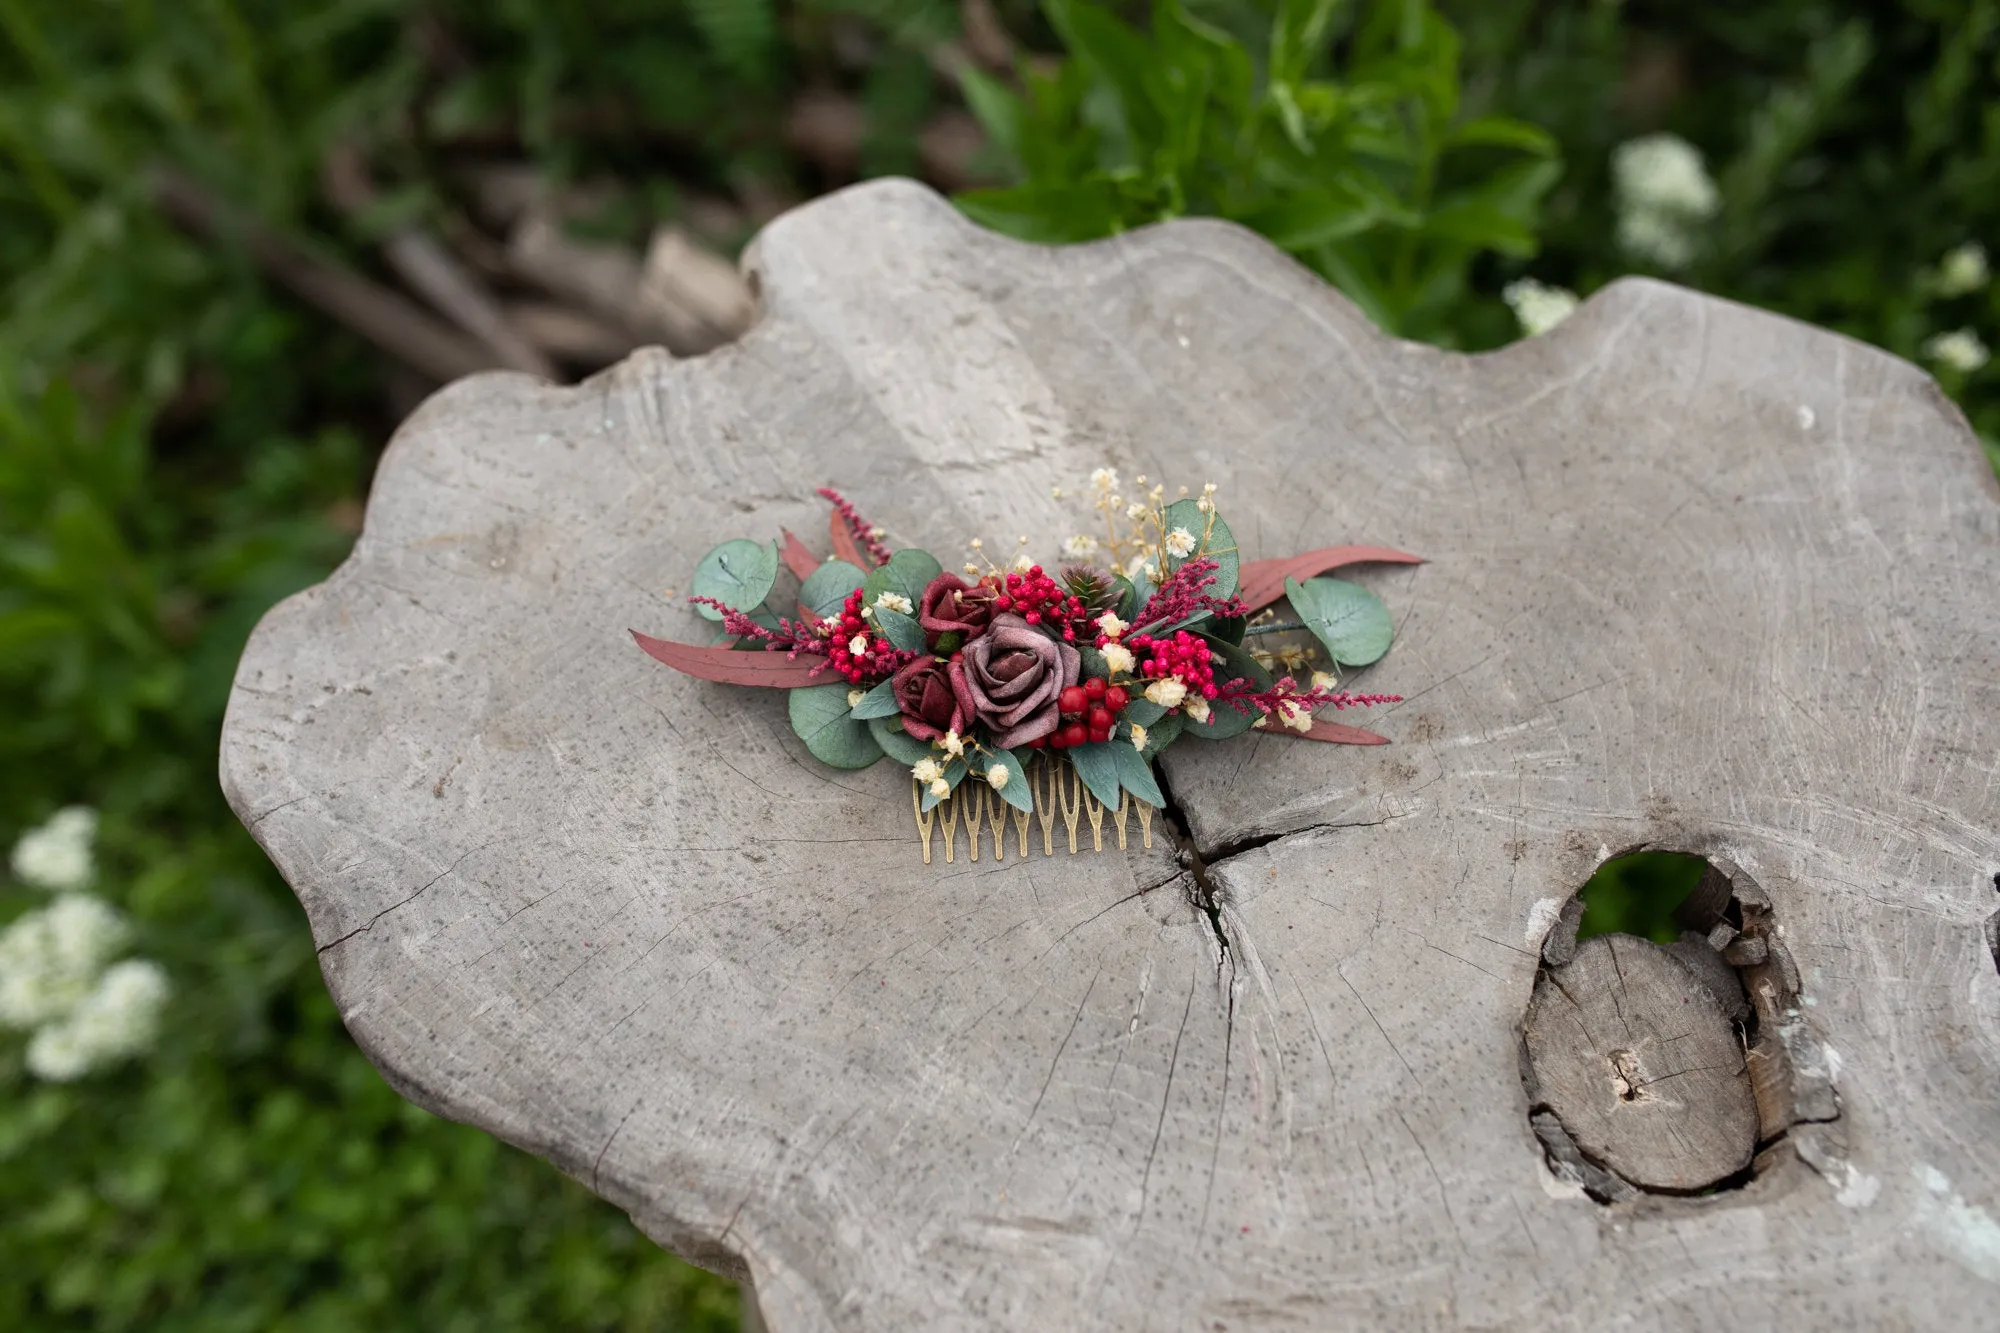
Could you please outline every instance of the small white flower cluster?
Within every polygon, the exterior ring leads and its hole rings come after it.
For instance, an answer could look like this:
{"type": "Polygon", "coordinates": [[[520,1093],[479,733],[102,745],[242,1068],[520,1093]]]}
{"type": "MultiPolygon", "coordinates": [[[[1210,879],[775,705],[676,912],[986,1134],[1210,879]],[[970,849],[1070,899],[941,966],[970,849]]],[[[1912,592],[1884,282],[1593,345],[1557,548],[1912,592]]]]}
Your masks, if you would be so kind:
{"type": "Polygon", "coordinates": [[[10,861],[18,879],[58,894],[48,906],[25,913],[0,932],[0,1026],[32,1032],[25,1059],[30,1072],[48,1081],[69,1081],[147,1049],[157,1035],[159,1015],[170,990],[163,969],[149,960],[110,961],[130,941],[129,925],[114,908],[84,890],[94,874],[95,811],[73,806],[20,838],[10,861]]]}
{"type": "Polygon", "coordinates": [[[1720,196],[1697,148],[1673,134],[1656,134],[1624,142],[1614,150],[1611,163],[1618,215],[1617,238],[1622,249],[1636,258],[1670,270],[1687,267],[1698,249],[1701,229],[1720,209],[1720,196]]]}
{"type": "Polygon", "coordinates": [[[1572,314],[1579,304],[1577,295],[1568,289],[1543,283],[1531,277],[1523,277],[1510,283],[1503,289],[1502,298],[1513,312],[1524,334],[1529,337],[1538,336],[1557,326],[1572,314]]]}
{"type": "Polygon", "coordinates": [[[1954,248],[1942,258],[1932,283],[1934,291],[1940,298],[1951,299],[1970,294],[1987,286],[1990,278],[1987,254],[1982,246],[1975,242],[1967,242],[1954,248]]]}
{"type": "Polygon", "coordinates": [[[1926,340],[1923,346],[1924,355],[1941,366],[1960,374],[1970,374],[1982,368],[1990,358],[1990,350],[1974,329],[1968,327],[1937,334],[1926,340]]]}

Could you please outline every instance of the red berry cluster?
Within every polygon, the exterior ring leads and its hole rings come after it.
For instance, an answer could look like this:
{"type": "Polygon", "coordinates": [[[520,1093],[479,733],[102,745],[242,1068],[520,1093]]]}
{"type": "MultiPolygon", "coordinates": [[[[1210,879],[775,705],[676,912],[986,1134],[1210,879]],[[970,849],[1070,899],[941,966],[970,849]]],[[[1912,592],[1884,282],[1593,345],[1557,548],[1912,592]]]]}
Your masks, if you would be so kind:
{"type": "Polygon", "coordinates": [[[1165,640],[1137,634],[1126,641],[1135,656],[1147,658],[1140,667],[1141,674],[1150,679],[1178,678],[1191,694],[1197,694],[1208,700],[1214,700],[1218,693],[1213,674],[1210,647],[1198,637],[1184,630],[1165,640]]]}
{"type": "Polygon", "coordinates": [[[1043,571],[1042,566],[1036,565],[1024,573],[1010,572],[1005,575],[1001,594],[995,601],[996,610],[1016,612],[1030,625],[1062,626],[1061,636],[1065,641],[1074,642],[1076,636],[1072,623],[1086,618],[1087,609],[1081,599],[1068,593],[1043,571]]]}
{"type": "Polygon", "coordinates": [[[1046,737],[1030,742],[1031,746],[1061,749],[1109,741],[1118,716],[1131,698],[1124,688],[1111,685],[1104,679],[1092,677],[1063,691],[1057,702],[1062,721],[1046,737]]]}
{"type": "Polygon", "coordinates": [[[846,598],[840,616],[824,622],[831,633],[827,654],[832,668],[853,684],[860,684],[870,675],[880,676],[893,670],[897,662],[889,643],[874,636],[873,629],[861,614],[865,598],[863,590],[855,589],[846,598]],[[856,635],[868,636],[868,646],[865,653],[857,656],[850,651],[849,644],[856,635]]]}

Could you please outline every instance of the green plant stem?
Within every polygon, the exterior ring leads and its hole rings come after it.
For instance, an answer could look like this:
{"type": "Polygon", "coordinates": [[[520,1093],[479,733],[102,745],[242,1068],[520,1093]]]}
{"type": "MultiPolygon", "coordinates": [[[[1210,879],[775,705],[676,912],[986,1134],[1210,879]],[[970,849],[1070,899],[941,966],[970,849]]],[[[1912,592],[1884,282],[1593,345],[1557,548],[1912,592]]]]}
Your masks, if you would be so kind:
{"type": "Polygon", "coordinates": [[[1307,628],[1302,622],[1272,622],[1263,624],[1248,626],[1245,630],[1246,636],[1268,634],[1303,630],[1307,628]]]}

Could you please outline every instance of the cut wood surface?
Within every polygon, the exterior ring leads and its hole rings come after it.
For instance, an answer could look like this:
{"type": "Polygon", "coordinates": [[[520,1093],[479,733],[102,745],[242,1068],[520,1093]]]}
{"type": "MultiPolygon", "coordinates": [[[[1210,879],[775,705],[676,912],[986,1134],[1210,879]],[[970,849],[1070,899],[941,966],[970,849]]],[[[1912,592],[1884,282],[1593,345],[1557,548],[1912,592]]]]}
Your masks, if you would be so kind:
{"type": "Polygon", "coordinates": [[[441,391],[405,424],[382,462],[357,550],[333,578],[274,609],[245,650],[222,745],[224,787],[307,907],[329,986],[359,1043],[406,1096],[550,1158],[697,1263],[749,1277],[773,1330],[1971,1328],[1990,1322],[2000,1271],[2000,976],[1984,937],[2000,856],[2000,503],[1976,441],[1924,373],[1848,339],[1648,280],[1613,283],[1551,334],[1474,358],[1395,341],[1269,245],[1230,225],[1189,221],[1053,251],[982,234],[922,188],[892,181],[831,196],[771,223],[751,253],[760,320],[741,341],[687,362],[644,351],[575,389],[487,373],[441,391]],[[818,485],[837,485],[897,542],[948,552],[974,535],[1051,549],[1083,519],[1051,494],[1104,464],[1197,487],[1211,479],[1247,556],[1265,559],[1355,541],[1421,553],[1428,563],[1355,567],[1397,617],[1397,646],[1347,683],[1408,702],[1351,716],[1392,741],[1369,749],[1240,739],[1174,747],[1161,770],[1193,848],[922,866],[901,769],[823,770],[789,731],[782,693],[690,680],[641,653],[626,628],[705,645],[713,631],[678,599],[700,554],[719,539],[826,531],[818,485]],[[1519,1055],[1546,934],[1602,859],[1643,845],[1703,854],[1755,878],[1787,949],[1758,964],[1801,995],[1760,1037],[1794,1053],[1793,1097],[1840,1104],[1742,1190],[1602,1205],[1548,1166],[1561,1126],[1532,1123],[1519,1055]]]}

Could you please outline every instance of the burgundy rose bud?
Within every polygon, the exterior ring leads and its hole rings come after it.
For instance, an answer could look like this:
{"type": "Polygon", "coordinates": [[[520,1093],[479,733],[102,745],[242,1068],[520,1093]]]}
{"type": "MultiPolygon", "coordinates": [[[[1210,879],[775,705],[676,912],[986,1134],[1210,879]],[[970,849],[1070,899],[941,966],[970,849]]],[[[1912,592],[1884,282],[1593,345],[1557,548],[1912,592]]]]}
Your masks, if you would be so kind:
{"type": "Polygon", "coordinates": [[[933,579],[923,591],[918,608],[918,619],[930,645],[941,651],[956,650],[988,628],[995,613],[994,603],[999,593],[993,586],[981,583],[970,584],[955,574],[946,571],[933,579]],[[947,646],[940,640],[947,635],[959,636],[947,646]]]}
{"type": "Polygon", "coordinates": [[[972,641],[950,664],[950,679],[962,705],[990,730],[992,745],[1009,749],[1049,735],[1060,721],[1059,700],[1064,689],[1076,684],[1081,658],[1075,647],[1054,640],[1029,626],[1022,617],[1005,612],[992,617],[985,633],[972,641]]]}
{"type": "Polygon", "coordinates": [[[966,732],[970,726],[971,712],[961,702],[953,687],[946,665],[928,655],[910,661],[896,671],[892,678],[894,696],[901,711],[904,731],[915,739],[926,742],[939,738],[949,731],[966,732]]]}

